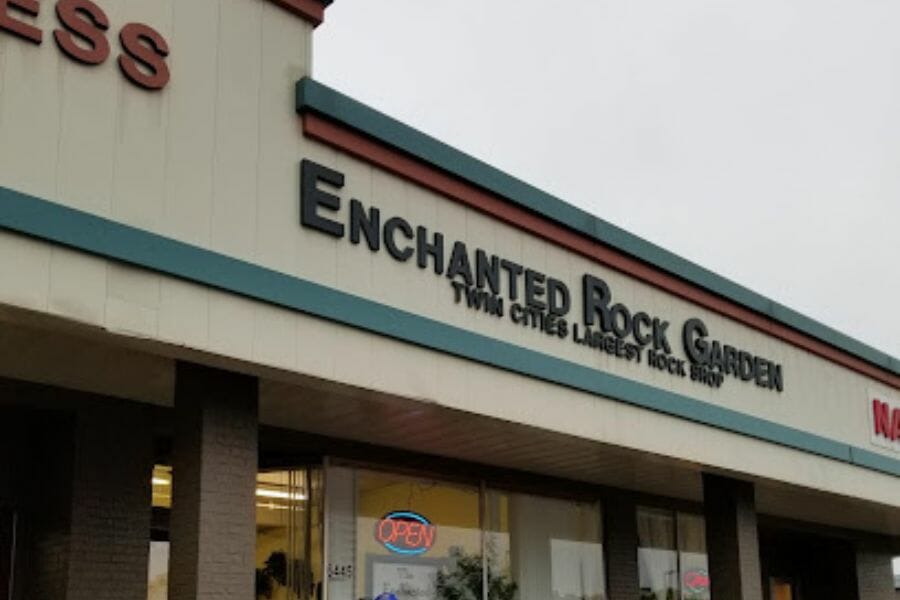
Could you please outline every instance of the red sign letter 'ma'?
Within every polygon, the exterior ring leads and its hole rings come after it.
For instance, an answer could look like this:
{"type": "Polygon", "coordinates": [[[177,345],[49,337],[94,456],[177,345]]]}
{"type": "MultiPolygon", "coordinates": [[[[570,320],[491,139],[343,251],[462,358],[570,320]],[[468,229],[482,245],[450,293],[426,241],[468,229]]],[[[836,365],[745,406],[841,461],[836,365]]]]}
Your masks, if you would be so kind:
{"type": "MultiPolygon", "coordinates": [[[[881,435],[892,440],[897,439],[897,432],[895,427],[892,427],[890,406],[886,403],[884,403],[877,399],[873,399],[873,407],[874,427],[876,435],[881,435]]],[[[895,420],[900,420],[899,411],[894,411],[895,420]]]]}

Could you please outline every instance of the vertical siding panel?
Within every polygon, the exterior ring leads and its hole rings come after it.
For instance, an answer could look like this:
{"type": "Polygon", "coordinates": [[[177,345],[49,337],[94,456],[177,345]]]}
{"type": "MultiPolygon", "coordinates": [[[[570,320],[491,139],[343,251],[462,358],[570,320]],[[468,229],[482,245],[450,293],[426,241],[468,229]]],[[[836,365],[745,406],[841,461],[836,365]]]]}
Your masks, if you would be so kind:
{"type": "Polygon", "coordinates": [[[170,278],[162,278],[160,289],[159,322],[159,337],[165,341],[187,346],[200,348],[207,347],[209,339],[209,290],[203,286],[170,278]]]}
{"type": "Polygon", "coordinates": [[[48,307],[49,312],[95,325],[102,325],[105,318],[105,308],[107,293],[107,261],[91,255],[72,251],[65,248],[51,247],[49,298],[48,307]]]}
{"type": "Polygon", "coordinates": [[[210,351],[244,360],[252,360],[254,343],[254,311],[257,305],[252,301],[239,296],[220,293],[209,293],[208,322],[208,347],[210,351]]]}
{"type": "Polygon", "coordinates": [[[253,358],[255,362],[287,369],[293,368],[297,361],[296,355],[298,348],[296,343],[298,327],[296,317],[291,311],[277,307],[260,304],[254,308],[254,335],[253,358]]]}
{"type": "Polygon", "coordinates": [[[214,0],[193,0],[188,2],[175,0],[173,4],[173,36],[169,61],[171,78],[167,91],[170,96],[166,170],[167,176],[164,207],[167,234],[187,242],[207,246],[210,240],[210,215],[213,199],[213,166],[215,154],[215,108],[217,73],[217,51],[219,12],[219,2],[214,0]]]}
{"type": "MultiPolygon", "coordinates": [[[[120,92],[120,77],[115,63],[118,52],[116,36],[123,19],[121,2],[105,2],[102,7],[110,22],[110,29],[105,33],[110,45],[110,56],[100,65],[85,65],[65,57],[57,48],[50,31],[46,31],[43,51],[59,54],[62,58],[59,64],[59,78],[61,93],[59,135],[59,157],[55,197],[73,207],[106,217],[111,215],[113,168],[115,157],[115,118],[120,92]]],[[[44,10],[53,11],[53,5],[45,2],[44,10]]]]}
{"type": "Polygon", "coordinates": [[[39,46],[8,34],[0,35],[0,54],[3,58],[3,80],[0,98],[0,139],[5,140],[0,146],[0,175],[3,185],[25,192],[45,197],[52,197],[56,189],[56,168],[58,157],[58,139],[61,92],[59,83],[60,55],[52,39],[52,29],[56,23],[51,4],[43,2],[37,19],[33,21],[24,16],[21,20],[32,23],[44,32],[44,43],[39,46]]]}
{"type": "MultiPolygon", "coordinates": [[[[163,230],[166,135],[168,124],[168,101],[172,93],[168,88],[155,92],[149,92],[136,86],[118,73],[118,67],[108,66],[116,73],[120,95],[117,119],[113,192],[113,217],[133,225],[154,231],[163,230]]],[[[171,5],[169,1],[120,0],[129,22],[143,22],[157,29],[166,39],[171,40],[172,24],[171,5]]],[[[117,37],[111,44],[117,56],[119,51],[117,37]]]]}
{"type": "MultiPolygon", "coordinates": [[[[165,184],[163,206],[166,235],[206,247],[210,241],[210,216],[213,200],[213,170],[216,137],[215,110],[220,3],[213,0],[188,2],[175,1],[171,7],[173,50],[169,60],[171,79],[169,85],[169,118],[166,141],[165,184]]],[[[169,279],[162,279],[160,287],[159,320],[159,336],[167,342],[205,348],[209,342],[210,303],[208,290],[201,286],[169,279]]]]}
{"type": "Polygon", "coordinates": [[[261,38],[260,26],[262,3],[225,0],[220,3],[219,26],[218,80],[216,104],[216,152],[214,166],[214,197],[212,213],[212,248],[227,254],[247,258],[251,257],[255,244],[256,199],[259,152],[259,101],[261,38]]]}
{"type": "Polygon", "coordinates": [[[284,11],[270,3],[262,3],[262,50],[259,68],[261,75],[259,99],[260,147],[257,223],[255,258],[262,263],[285,272],[294,272],[293,256],[299,245],[298,167],[301,155],[298,149],[303,138],[300,120],[295,111],[295,83],[308,72],[308,41],[311,35],[311,27],[304,21],[294,18],[285,18],[284,11]]]}
{"type": "Polygon", "coordinates": [[[0,230],[0,302],[33,310],[46,310],[48,305],[51,253],[51,247],[45,243],[26,237],[0,230]]]}

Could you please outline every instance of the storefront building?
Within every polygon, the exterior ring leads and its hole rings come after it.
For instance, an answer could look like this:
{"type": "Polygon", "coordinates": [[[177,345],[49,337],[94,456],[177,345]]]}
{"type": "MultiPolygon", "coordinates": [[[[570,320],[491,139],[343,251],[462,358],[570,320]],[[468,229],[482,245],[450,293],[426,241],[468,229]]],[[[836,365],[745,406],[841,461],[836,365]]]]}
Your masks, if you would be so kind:
{"type": "Polygon", "coordinates": [[[0,0],[0,599],[587,600],[893,600],[892,557],[900,555],[900,362],[606,223],[318,83],[310,74],[314,34],[330,3],[319,0],[0,0]]]}

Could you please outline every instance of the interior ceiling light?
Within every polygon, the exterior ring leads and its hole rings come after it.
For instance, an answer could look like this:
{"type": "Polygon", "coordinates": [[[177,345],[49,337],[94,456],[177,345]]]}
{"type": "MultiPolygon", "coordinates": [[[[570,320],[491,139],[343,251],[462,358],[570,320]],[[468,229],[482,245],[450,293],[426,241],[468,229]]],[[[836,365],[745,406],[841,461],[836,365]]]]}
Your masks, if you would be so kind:
{"type": "MultiPolygon", "coordinates": [[[[285,491],[276,490],[261,488],[256,488],[256,495],[260,497],[300,501],[308,499],[306,495],[302,493],[292,493],[285,491]]],[[[165,486],[170,486],[172,482],[168,479],[153,476],[152,481],[152,485],[165,486]]]]}
{"type": "Polygon", "coordinates": [[[298,500],[305,500],[307,495],[300,493],[294,493],[292,494],[286,491],[257,488],[256,495],[262,497],[279,499],[298,500]]]}

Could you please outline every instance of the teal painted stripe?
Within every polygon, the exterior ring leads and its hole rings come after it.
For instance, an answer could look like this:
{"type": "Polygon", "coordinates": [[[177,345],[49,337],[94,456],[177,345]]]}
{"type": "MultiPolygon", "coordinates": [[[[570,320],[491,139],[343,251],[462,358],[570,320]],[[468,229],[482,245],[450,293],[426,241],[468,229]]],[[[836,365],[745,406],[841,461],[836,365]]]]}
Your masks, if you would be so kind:
{"type": "Polygon", "coordinates": [[[314,112],[361,132],[444,171],[492,192],[514,203],[692,283],[844,351],[896,375],[900,375],[900,360],[850,337],[757,293],[571,205],[458,150],[309,78],[298,81],[296,92],[297,110],[314,112]]]}
{"type": "Polygon", "coordinates": [[[898,460],[867,450],[851,446],[851,462],[856,465],[862,466],[872,470],[880,471],[898,476],[900,476],[900,472],[897,471],[898,460]]]}
{"type": "Polygon", "coordinates": [[[665,414],[900,477],[900,461],[850,446],[840,442],[643,384],[459,328],[195,246],[0,187],[0,227],[9,230],[237,294],[438,351],[665,414]]]}

